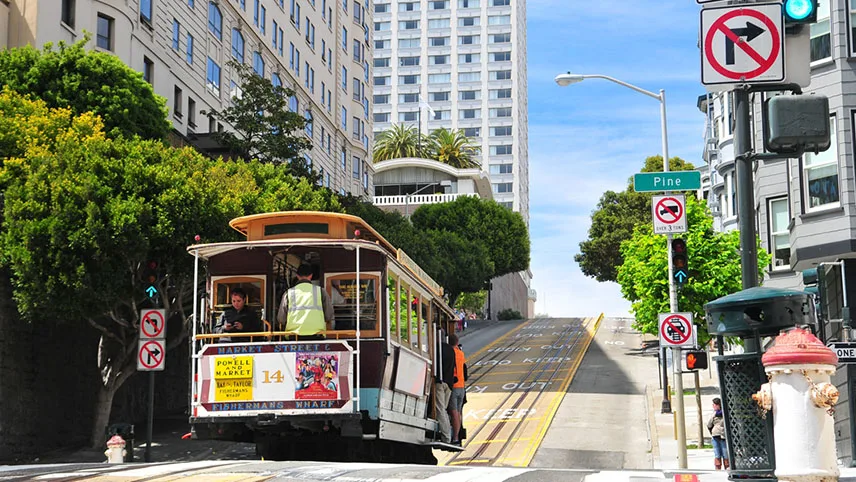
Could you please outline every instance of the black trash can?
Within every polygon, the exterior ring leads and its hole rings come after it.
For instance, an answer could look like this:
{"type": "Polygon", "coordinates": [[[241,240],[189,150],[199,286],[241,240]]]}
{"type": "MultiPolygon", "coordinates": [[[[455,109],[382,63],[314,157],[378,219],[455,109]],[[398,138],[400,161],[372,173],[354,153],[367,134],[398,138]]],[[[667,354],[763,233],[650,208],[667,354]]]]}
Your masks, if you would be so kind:
{"type": "Polygon", "coordinates": [[[134,462],[134,425],[127,423],[115,423],[108,426],[106,430],[106,436],[108,440],[114,435],[118,435],[124,439],[126,444],[125,446],[126,454],[124,458],[125,462],[134,462]]]}
{"type": "Polygon", "coordinates": [[[808,306],[809,296],[804,292],[761,287],[754,287],[711,301],[704,306],[709,334],[717,336],[719,356],[714,358],[718,368],[730,469],[730,480],[775,480],[775,457],[772,416],[764,416],[751,397],[767,379],[761,360],[763,349],[761,338],[777,335],[781,330],[813,322],[812,311],[808,306]],[[724,336],[739,337],[744,342],[745,354],[725,355],[723,350],[724,336]]]}

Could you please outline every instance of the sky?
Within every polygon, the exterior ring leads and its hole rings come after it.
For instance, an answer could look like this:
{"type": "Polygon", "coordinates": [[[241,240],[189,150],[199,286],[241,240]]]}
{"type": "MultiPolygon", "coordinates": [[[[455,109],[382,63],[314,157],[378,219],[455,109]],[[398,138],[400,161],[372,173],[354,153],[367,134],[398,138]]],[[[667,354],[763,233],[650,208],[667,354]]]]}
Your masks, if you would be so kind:
{"type": "Polygon", "coordinates": [[[701,165],[705,116],[696,107],[698,96],[706,93],[700,82],[700,59],[697,44],[700,6],[691,0],[600,0],[587,2],[560,0],[527,0],[530,220],[532,287],[537,290],[536,313],[557,317],[616,316],[630,316],[630,303],[623,299],[617,283],[601,283],[583,275],[573,256],[579,252],[579,243],[587,239],[591,213],[605,190],[625,190],[628,178],[643,168],[645,157],[661,154],[660,101],[606,80],[592,79],[561,88],[552,79],[561,72],[608,75],[655,93],[664,88],[666,97],[669,157],[677,156],[696,165],[701,165]]]}

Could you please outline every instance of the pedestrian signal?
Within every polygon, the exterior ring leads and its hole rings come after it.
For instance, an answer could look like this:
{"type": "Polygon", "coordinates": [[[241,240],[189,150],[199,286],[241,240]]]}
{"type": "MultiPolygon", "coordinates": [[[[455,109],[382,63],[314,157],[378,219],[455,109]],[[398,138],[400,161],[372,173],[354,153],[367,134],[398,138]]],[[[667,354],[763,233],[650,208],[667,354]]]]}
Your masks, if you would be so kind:
{"type": "Polygon", "coordinates": [[[687,280],[689,276],[688,267],[687,250],[686,241],[682,239],[677,238],[672,240],[671,249],[671,256],[673,268],[673,275],[676,282],[680,285],[684,284],[687,280]]]}
{"type": "Polygon", "coordinates": [[[686,366],[687,370],[702,370],[708,368],[708,361],[707,352],[703,350],[698,351],[688,351],[686,354],[686,366]]]}

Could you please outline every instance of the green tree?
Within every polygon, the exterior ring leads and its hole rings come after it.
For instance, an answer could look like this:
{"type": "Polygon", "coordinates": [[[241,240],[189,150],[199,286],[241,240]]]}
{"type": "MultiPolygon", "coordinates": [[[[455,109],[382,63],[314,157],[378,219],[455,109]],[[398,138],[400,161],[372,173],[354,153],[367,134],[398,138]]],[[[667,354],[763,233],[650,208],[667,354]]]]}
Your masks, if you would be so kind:
{"type": "Polygon", "coordinates": [[[221,111],[213,110],[202,112],[230,125],[233,129],[215,133],[215,139],[238,156],[247,159],[256,159],[264,163],[286,163],[295,176],[307,178],[312,182],[317,182],[318,178],[311,168],[301,156],[303,152],[312,149],[312,141],[303,134],[312,121],[289,109],[289,102],[295,95],[294,90],[277,85],[255,73],[251,67],[231,60],[228,65],[237,73],[240,80],[237,92],[233,93],[230,105],[221,111]]]}
{"type": "MultiPolygon", "coordinates": [[[[638,224],[652,223],[651,214],[651,203],[652,193],[640,193],[633,190],[631,178],[626,189],[620,192],[607,191],[603,194],[591,216],[592,221],[588,234],[588,238],[580,243],[580,251],[574,258],[585,275],[594,278],[598,281],[616,281],[617,269],[622,263],[620,248],[622,242],[631,238],[634,229],[638,224]]],[[[663,156],[651,156],[646,159],[642,172],[662,172],[663,156]]],[[[669,161],[670,171],[693,170],[693,165],[673,156],[669,161]]]]}
{"type": "Polygon", "coordinates": [[[430,138],[426,136],[420,136],[415,127],[402,124],[394,124],[389,128],[379,133],[375,138],[373,152],[373,162],[377,163],[386,160],[410,157],[426,157],[430,149],[430,138]]]}
{"type": "MultiPolygon", "coordinates": [[[[486,249],[488,264],[472,266],[475,273],[492,264],[492,272],[477,280],[472,279],[469,272],[471,260],[469,254],[442,249],[440,258],[453,259],[449,269],[456,271],[443,273],[439,276],[450,277],[456,276],[463,280],[468,280],[467,284],[460,283],[456,285],[456,296],[462,292],[471,292],[481,290],[490,279],[509,273],[528,269],[530,258],[530,244],[528,230],[520,214],[511,211],[490,200],[483,200],[475,197],[463,196],[452,202],[420,206],[411,217],[413,224],[419,232],[437,231],[443,233],[452,233],[464,240],[482,244],[486,249]]],[[[455,299],[450,296],[450,303],[454,304],[455,299]]]]}
{"type": "Polygon", "coordinates": [[[35,96],[45,101],[48,107],[69,108],[74,116],[93,111],[101,117],[109,137],[125,136],[130,137],[137,135],[145,139],[164,139],[172,127],[167,120],[165,99],[155,94],[150,84],[143,80],[142,75],[126,65],[115,55],[83,49],[91,38],[87,34],[84,39],[71,45],[60,42],[56,48],[48,42],[41,51],[29,46],[0,51],[0,87],[7,86],[18,93],[35,96]]]}
{"type": "MultiPolygon", "coordinates": [[[[680,312],[693,312],[696,321],[700,343],[705,344],[709,338],[704,320],[703,304],[742,289],[739,244],[739,234],[736,230],[723,233],[713,231],[712,220],[706,206],[692,195],[687,195],[687,207],[688,233],[679,236],[686,239],[689,273],[689,278],[679,292],[678,303],[680,312]]],[[[665,235],[653,235],[653,224],[646,223],[636,226],[632,237],[620,245],[624,261],[618,269],[617,279],[625,299],[631,302],[635,318],[634,328],[653,335],[658,332],[658,313],[670,313],[668,271],[668,263],[665,235]]],[[[770,255],[759,246],[758,253],[759,279],[763,279],[763,269],[770,263],[770,255]]]]}
{"type": "Polygon", "coordinates": [[[470,313],[481,313],[485,306],[487,298],[487,290],[479,290],[481,291],[474,292],[462,293],[459,297],[455,306],[455,308],[460,308],[465,310],[470,313]]]}
{"type": "Polygon", "coordinates": [[[185,248],[199,235],[204,242],[239,238],[227,223],[236,216],[274,209],[299,209],[338,210],[338,203],[328,192],[315,190],[306,180],[296,182],[280,167],[258,163],[225,163],[213,161],[190,149],[173,149],[160,142],[105,138],[99,118],[88,114],[72,118],[67,110],[49,110],[40,102],[25,100],[7,91],[0,95],[0,127],[14,129],[0,143],[12,155],[1,158],[0,187],[4,195],[4,216],[0,242],[4,265],[11,273],[13,296],[24,319],[32,322],[54,320],[84,323],[101,333],[97,361],[102,376],[91,437],[94,447],[100,447],[115,391],[134,373],[140,311],[146,299],[140,268],[149,260],[157,260],[163,275],[157,286],[162,303],[172,321],[181,325],[181,329],[171,330],[167,348],[177,346],[186,336],[192,299],[193,263],[185,248]],[[32,126],[47,126],[49,134],[33,133],[32,126]]]}
{"type": "Polygon", "coordinates": [[[480,164],[472,157],[479,154],[480,148],[472,142],[472,140],[464,134],[462,130],[448,130],[443,127],[434,131],[430,135],[431,140],[429,156],[434,159],[440,162],[460,169],[480,167],[480,164]]]}

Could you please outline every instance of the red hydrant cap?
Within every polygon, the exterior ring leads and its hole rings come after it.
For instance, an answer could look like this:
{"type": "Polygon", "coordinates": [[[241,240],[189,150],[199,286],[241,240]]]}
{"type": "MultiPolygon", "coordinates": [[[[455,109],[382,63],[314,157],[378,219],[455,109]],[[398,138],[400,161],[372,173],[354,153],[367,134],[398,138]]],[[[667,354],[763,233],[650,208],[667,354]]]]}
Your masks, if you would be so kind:
{"type": "Polygon", "coordinates": [[[778,365],[795,364],[813,364],[838,365],[838,356],[809,331],[801,328],[796,328],[776,337],[774,346],[765,352],[762,358],[762,363],[765,367],[778,365]]]}
{"type": "Polygon", "coordinates": [[[120,446],[124,447],[126,444],[125,440],[120,436],[118,434],[113,436],[108,440],[106,445],[109,447],[113,447],[120,446]]]}

